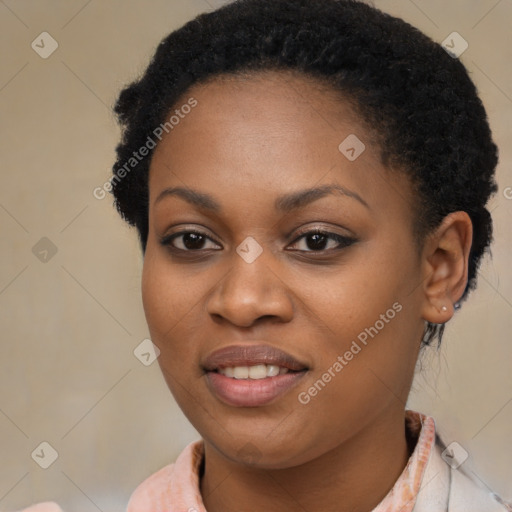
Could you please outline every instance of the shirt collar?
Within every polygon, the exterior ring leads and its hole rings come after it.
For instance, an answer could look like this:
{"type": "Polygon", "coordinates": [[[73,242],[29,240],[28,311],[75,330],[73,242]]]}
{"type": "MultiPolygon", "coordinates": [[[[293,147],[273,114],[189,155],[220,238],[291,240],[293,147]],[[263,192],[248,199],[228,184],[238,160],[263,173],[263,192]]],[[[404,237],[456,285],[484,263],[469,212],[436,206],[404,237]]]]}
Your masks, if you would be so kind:
{"type": "MultiPolygon", "coordinates": [[[[165,510],[176,512],[185,510],[189,512],[206,512],[200,491],[200,470],[204,455],[204,442],[200,440],[191,443],[182,451],[174,464],[167,466],[142,483],[132,496],[128,505],[127,512],[138,512],[142,509],[146,512],[155,512],[165,510]]],[[[435,441],[435,424],[433,418],[407,409],[405,413],[405,427],[409,437],[416,441],[414,450],[399,478],[389,492],[381,502],[372,512],[412,512],[435,441]]]]}

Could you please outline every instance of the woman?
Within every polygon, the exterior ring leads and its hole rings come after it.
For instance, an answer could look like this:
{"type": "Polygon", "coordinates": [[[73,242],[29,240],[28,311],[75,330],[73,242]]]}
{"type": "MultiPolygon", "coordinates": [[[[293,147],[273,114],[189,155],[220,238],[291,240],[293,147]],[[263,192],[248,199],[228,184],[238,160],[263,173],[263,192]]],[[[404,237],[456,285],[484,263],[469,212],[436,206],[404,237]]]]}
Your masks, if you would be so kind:
{"type": "Polygon", "coordinates": [[[356,0],[241,0],[200,16],[163,40],[143,77],[122,91],[115,110],[124,129],[111,182],[116,205],[123,218],[137,228],[144,257],[142,292],[145,313],[162,372],[172,394],[202,439],[186,447],[176,462],[149,477],[132,493],[128,512],[184,511],[285,510],[499,512],[512,508],[464,473],[458,448],[443,446],[431,417],[404,409],[421,348],[441,339],[444,326],[475,286],[478,266],[492,239],[492,221],[485,204],[497,188],[494,179],[497,155],[483,106],[462,63],[408,24],[356,0]]]}

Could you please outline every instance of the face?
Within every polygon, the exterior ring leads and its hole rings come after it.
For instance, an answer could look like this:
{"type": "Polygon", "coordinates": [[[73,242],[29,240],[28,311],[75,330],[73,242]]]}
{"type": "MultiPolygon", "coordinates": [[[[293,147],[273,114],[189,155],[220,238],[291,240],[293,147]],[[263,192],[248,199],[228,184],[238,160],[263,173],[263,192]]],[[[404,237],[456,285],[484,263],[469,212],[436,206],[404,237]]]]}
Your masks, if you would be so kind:
{"type": "Polygon", "coordinates": [[[382,167],[378,145],[344,100],[309,79],[286,73],[266,72],[243,78],[219,78],[189,90],[177,109],[192,97],[198,102],[160,142],[154,153],[150,169],[149,235],[144,262],[142,283],[143,303],[152,339],[160,350],[159,363],[167,384],[183,411],[208,445],[232,461],[249,462],[268,468],[292,467],[328,452],[372,426],[382,425],[398,414],[401,418],[411,382],[424,324],[421,314],[420,260],[413,236],[412,192],[405,175],[382,167]]]}

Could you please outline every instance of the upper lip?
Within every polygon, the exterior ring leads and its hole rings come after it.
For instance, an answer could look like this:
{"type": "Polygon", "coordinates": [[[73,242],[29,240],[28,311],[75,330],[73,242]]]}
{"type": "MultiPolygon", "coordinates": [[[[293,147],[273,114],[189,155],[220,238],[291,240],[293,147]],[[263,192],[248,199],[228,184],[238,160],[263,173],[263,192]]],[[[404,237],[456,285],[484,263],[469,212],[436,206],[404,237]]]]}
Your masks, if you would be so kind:
{"type": "Polygon", "coordinates": [[[213,371],[220,368],[240,366],[248,366],[260,364],[274,365],[286,368],[295,371],[299,371],[307,369],[306,365],[299,361],[289,354],[275,347],[267,345],[260,344],[258,345],[232,345],[216,350],[208,355],[203,363],[203,368],[207,371],[213,371]]]}

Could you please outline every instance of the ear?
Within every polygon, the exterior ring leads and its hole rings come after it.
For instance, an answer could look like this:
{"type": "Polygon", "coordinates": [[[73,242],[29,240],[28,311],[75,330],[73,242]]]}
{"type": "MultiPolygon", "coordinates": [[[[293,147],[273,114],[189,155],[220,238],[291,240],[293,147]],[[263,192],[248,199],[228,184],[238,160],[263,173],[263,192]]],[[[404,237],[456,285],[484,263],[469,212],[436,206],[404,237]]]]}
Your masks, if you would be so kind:
{"type": "Polygon", "coordinates": [[[454,305],[461,297],[466,287],[468,276],[468,263],[472,240],[473,231],[471,219],[467,213],[462,211],[457,211],[446,216],[439,227],[425,241],[422,258],[424,300],[422,310],[422,316],[424,320],[438,324],[444,323],[451,319],[454,313],[454,305]]]}

